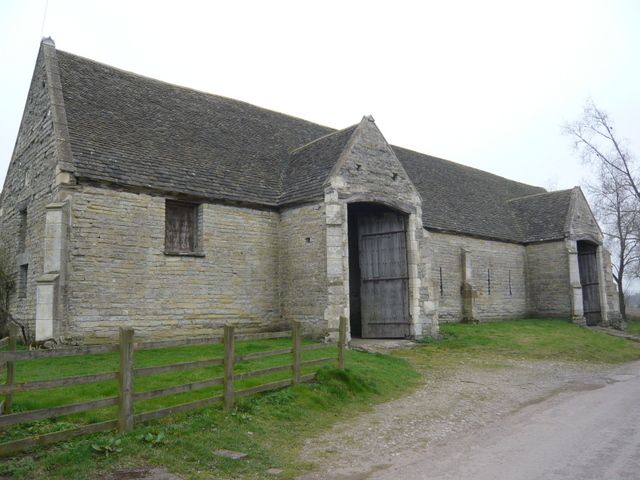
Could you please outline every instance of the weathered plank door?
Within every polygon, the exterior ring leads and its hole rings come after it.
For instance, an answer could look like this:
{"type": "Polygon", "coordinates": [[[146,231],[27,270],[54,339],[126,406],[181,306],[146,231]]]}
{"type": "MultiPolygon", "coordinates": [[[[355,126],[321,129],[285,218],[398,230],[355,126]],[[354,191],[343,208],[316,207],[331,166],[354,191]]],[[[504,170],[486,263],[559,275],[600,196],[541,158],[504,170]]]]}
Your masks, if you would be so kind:
{"type": "Polygon", "coordinates": [[[584,316],[588,325],[598,325],[601,321],[601,311],[600,296],[596,254],[598,246],[590,244],[581,244],[578,249],[578,256],[580,279],[582,291],[584,316]]]}
{"type": "Polygon", "coordinates": [[[363,338],[403,338],[410,335],[409,322],[408,289],[408,277],[406,239],[405,216],[392,211],[374,211],[358,215],[358,232],[361,284],[361,321],[363,338]]]}

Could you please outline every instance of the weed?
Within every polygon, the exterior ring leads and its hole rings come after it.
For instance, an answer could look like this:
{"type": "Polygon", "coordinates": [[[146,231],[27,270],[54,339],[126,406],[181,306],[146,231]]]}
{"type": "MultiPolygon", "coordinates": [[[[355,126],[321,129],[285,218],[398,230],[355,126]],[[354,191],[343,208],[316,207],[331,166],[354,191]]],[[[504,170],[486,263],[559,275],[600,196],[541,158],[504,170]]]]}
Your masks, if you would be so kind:
{"type": "Polygon", "coordinates": [[[112,437],[97,443],[92,444],[91,447],[93,451],[98,453],[103,454],[108,457],[112,454],[122,452],[121,443],[121,439],[114,438],[112,437]]]}
{"type": "Polygon", "coordinates": [[[153,446],[161,445],[167,443],[165,432],[161,431],[158,433],[152,432],[148,432],[145,434],[139,436],[138,439],[153,446]]]}

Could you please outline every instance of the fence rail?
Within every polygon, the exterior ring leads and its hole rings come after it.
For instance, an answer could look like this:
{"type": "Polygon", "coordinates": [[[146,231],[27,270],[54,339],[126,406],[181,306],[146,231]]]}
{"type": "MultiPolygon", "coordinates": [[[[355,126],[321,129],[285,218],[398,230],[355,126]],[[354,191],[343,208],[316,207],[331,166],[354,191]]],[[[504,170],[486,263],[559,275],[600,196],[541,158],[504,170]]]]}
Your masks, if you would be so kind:
{"type": "MultiPolygon", "coordinates": [[[[117,418],[61,431],[0,443],[0,456],[8,456],[34,447],[66,440],[81,435],[109,430],[116,428],[121,432],[131,431],[136,424],[174,414],[219,403],[227,410],[234,407],[235,399],[312,380],[316,373],[302,375],[302,369],[336,361],[336,357],[325,357],[302,361],[302,352],[328,348],[327,344],[302,345],[301,323],[294,320],[292,331],[252,334],[236,334],[233,325],[224,326],[224,336],[134,343],[134,329],[121,327],[118,345],[86,346],[57,350],[16,351],[17,328],[13,327],[6,343],[8,351],[0,352],[0,365],[6,364],[6,383],[0,385],[0,395],[4,395],[0,428],[27,422],[82,412],[117,405],[117,418]],[[89,355],[119,352],[119,371],[45,380],[15,382],[16,362],[47,358],[57,358],[76,355],[89,355]],[[84,402],[12,414],[13,394],[46,389],[88,384],[118,380],[118,395],[84,402]],[[223,357],[157,366],[134,368],[135,351],[223,343],[223,357]],[[203,368],[212,366],[223,366],[224,376],[189,383],[144,391],[134,391],[135,379],[164,373],[203,368]],[[142,413],[134,413],[134,406],[136,402],[204,389],[222,384],[222,394],[142,413]],[[235,355],[235,343],[239,340],[259,340],[291,338],[293,347],[235,355]],[[254,370],[236,372],[236,367],[244,362],[291,354],[292,363],[254,370]],[[287,371],[291,371],[291,378],[266,383],[238,390],[235,385],[238,381],[287,371]]],[[[337,365],[344,369],[344,351],[346,347],[346,318],[340,317],[337,365]]]]}

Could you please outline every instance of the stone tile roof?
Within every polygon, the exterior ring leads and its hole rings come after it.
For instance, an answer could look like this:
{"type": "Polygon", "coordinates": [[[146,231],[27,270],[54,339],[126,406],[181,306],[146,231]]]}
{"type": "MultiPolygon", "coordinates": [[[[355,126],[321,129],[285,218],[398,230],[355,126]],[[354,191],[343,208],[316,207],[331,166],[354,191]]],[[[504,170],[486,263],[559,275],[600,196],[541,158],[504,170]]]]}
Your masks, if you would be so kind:
{"type": "MultiPolygon", "coordinates": [[[[76,177],[215,200],[219,199],[265,205],[271,207],[322,198],[324,182],[355,129],[355,125],[340,131],[242,102],[173,85],[124,71],[58,50],[57,53],[76,177]]],[[[423,198],[423,223],[426,228],[518,242],[558,235],[567,216],[562,194],[533,199],[519,198],[544,193],[543,189],[513,181],[456,163],[393,146],[395,152],[423,198]]]]}
{"type": "Polygon", "coordinates": [[[514,213],[507,201],[512,198],[544,192],[544,189],[517,182],[473,168],[394,146],[396,154],[423,198],[423,224],[428,228],[445,231],[462,232],[479,236],[512,241],[520,241],[521,237],[514,213]]]}
{"type": "Polygon", "coordinates": [[[569,212],[572,194],[572,189],[541,193],[509,200],[509,206],[513,209],[520,233],[521,241],[532,242],[556,239],[564,237],[567,219],[569,212]]]}
{"type": "Polygon", "coordinates": [[[345,129],[327,135],[309,143],[291,152],[283,169],[280,203],[285,204],[323,196],[323,185],[336,162],[358,125],[354,125],[345,129]]]}
{"type": "Polygon", "coordinates": [[[281,162],[290,150],[332,132],[329,128],[242,102],[183,88],[130,73],[61,51],[57,51],[76,176],[134,186],[144,187],[214,199],[221,199],[276,205],[279,195],[281,162]]]}

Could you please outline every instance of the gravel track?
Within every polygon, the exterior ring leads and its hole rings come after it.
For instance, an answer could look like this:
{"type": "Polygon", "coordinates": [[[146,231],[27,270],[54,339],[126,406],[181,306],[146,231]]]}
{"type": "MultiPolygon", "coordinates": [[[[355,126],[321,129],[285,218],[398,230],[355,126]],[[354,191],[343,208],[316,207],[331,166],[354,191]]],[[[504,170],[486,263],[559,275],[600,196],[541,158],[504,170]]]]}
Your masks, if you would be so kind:
{"type": "Polygon", "coordinates": [[[454,366],[442,366],[425,372],[425,382],[414,393],[396,400],[373,407],[372,411],[340,424],[318,437],[307,440],[301,452],[301,457],[319,466],[317,470],[299,477],[299,480],[352,480],[365,479],[375,472],[398,463],[403,456],[410,456],[412,452],[434,446],[448,444],[482,427],[492,424],[522,408],[563,392],[597,388],[608,383],[608,376],[614,370],[613,366],[538,360],[482,360],[470,358],[454,366]]]}

